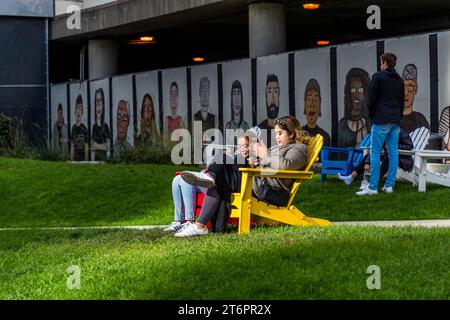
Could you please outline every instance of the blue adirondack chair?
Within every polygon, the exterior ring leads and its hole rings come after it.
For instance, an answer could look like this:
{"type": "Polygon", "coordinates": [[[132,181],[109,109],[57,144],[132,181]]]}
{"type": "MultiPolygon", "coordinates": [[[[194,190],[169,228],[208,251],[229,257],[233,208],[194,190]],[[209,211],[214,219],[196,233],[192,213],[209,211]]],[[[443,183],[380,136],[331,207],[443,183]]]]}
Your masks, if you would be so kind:
{"type": "Polygon", "coordinates": [[[321,180],[322,182],[326,181],[326,175],[337,175],[338,172],[342,175],[349,175],[360,162],[362,160],[364,148],[369,147],[371,142],[371,136],[369,132],[363,139],[360,144],[358,148],[323,147],[321,153],[322,166],[321,171],[321,180]]]}

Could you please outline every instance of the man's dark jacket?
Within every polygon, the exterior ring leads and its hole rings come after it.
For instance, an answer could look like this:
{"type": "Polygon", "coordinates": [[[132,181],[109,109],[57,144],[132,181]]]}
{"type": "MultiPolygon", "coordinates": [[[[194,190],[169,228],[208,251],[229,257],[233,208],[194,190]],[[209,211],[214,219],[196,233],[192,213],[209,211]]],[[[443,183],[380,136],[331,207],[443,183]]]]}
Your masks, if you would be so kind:
{"type": "Polygon", "coordinates": [[[368,97],[368,106],[369,114],[372,124],[379,124],[395,123],[399,124],[404,110],[404,85],[400,76],[393,67],[385,70],[378,72],[373,75],[369,88],[368,97]]]}

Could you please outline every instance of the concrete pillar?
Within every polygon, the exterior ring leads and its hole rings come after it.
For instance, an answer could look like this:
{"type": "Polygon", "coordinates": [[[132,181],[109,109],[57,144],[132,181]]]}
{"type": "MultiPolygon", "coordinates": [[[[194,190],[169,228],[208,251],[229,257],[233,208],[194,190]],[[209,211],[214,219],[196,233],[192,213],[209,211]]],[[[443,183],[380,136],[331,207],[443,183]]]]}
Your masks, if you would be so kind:
{"type": "Polygon", "coordinates": [[[254,57],[279,53],[286,51],[286,28],[285,5],[285,0],[251,0],[249,3],[249,56],[253,58],[254,57]]]}
{"type": "Polygon", "coordinates": [[[88,53],[89,57],[88,61],[89,73],[89,79],[94,79],[108,77],[117,74],[118,68],[118,46],[116,42],[112,40],[96,39],[94,40],[89,40],[88,45],[88,53]]]}

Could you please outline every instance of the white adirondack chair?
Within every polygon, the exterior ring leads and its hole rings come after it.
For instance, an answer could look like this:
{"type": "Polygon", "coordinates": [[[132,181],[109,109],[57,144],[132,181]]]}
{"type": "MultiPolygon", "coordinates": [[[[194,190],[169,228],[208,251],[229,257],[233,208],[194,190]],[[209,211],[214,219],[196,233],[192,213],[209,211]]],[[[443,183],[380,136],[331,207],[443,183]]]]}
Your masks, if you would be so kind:
{"type": "Polygon", "coordinates": [[[430,135],[429,129],[425,127],[420,127],[411,132],[410,136],[413,143],[413,150],[399,150],[399,154],[406,155],[412,155],[415,163],[413,170],[410,173],[402,169],[398,168],[397,175],[397,179],[405,180],[413,183],[414,187],[418,183],[420,172],[420,165],[418,161],[417,157],[414,156],[416,152],[424,150],[428,142],[430,135]]]}

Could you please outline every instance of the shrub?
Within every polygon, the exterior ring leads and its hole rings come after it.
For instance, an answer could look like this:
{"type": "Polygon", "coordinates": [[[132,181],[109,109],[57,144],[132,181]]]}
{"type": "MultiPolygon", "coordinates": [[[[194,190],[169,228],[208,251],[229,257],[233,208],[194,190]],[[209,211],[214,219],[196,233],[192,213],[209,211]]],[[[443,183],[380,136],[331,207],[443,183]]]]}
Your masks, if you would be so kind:
{"type": "Polygon", "coordinates": [[[172,145],[167,137],[164,136],[157,140],[149,138],[147,139],[141,139],[138,137],[135,141],[135,146],[131,148],[125,150],[121,152],[119,156],[112,156],[107,162],[114,163],[120,162],[131,163],[143,163],[166,164],[172,164],[171,157],[171,150],[172,145]]]}

